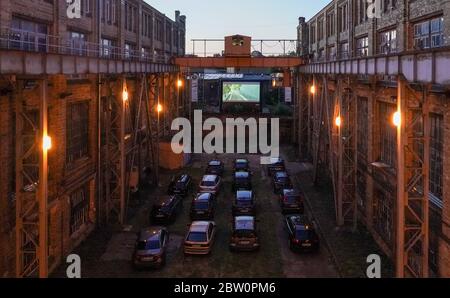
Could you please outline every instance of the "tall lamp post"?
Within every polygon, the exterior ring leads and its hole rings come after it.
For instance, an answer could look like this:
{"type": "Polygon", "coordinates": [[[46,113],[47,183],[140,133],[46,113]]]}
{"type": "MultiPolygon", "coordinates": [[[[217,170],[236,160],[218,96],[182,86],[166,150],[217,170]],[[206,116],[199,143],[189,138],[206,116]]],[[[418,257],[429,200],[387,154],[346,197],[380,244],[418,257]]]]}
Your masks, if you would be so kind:
{"type": "Polygon", "coordinates": [[[161,186],[160,181],[159,169],[160,165],[160,116],[163,111],[163,107],[159,101],[156,107],[157,117],[157,145],[156,143],[157,149],[156,151],[157,155],[156,175],[157,182],[157,186],[160,187],[161,186]]]}

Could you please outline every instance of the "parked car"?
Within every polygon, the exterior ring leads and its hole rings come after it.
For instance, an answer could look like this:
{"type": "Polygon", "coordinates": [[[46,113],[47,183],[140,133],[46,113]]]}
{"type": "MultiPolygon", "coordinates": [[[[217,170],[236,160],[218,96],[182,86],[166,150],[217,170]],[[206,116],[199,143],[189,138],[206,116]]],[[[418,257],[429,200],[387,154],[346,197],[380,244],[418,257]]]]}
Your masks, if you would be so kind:
{"type": "Polygon", "coordinates": [[[214,218],[215,208],[216,199],[214,194],[210,193],[200,193],[192,200],[191,210],[190,214],[191,220],[211,220],[214,218]]]}
{"type": "Polygon", "coordinates": [[[280,197],[280,204],[282,211],[283,214],[303,214],[304,212],[304,203],[303,198],[300,193],[293,189],[283,189],[281,194],[280,197]]]}
{"type": "Polygon", "coordinates": [[[233,222],[233,226],[232,235],[230,241],[230,251],[252,251],[256,250],[260,248],[260,244],[256,228],[256,219],[252,216],[239,216],[234,218],[233,222]]]}
{"type": "Polygon", "coordinates": [[[270,176],[273,176],[274,173],[281,171],[286,171],[285,162],[282,158],[271,158],[271,161],[269,165],[268,166],[268,172],[270,176]]]}
{"type": "Polygon", "coordinates": [[[236,159],[234,163],[234,172],[238,172],[241,171],[246,172],[250,172],[250,164],[248,160],[246,159],[236,159]]]}
{"type": "Polygon", "coordinates": [[[292,189],[293,187],[291,180],[287,172],[283,171],[279,172],[274,173],[272,180],[274,193],[277,194],[281,194],[282,190],[285,189],[292,189]]]}
{"type": "Polygon", "coordinates": [[[286,227],[288,232],[288,241],[290,249],[294,251],[301,252],[318,251],[320,246],[319,239],[314,226],[304,215],[290,215],[285,218],[286,223],[286,227]]]}
{"type": "Polygon", "coordinates": [[[211,221],[195,221],[189,225],[189,229],[186,236],[184,244],[184,255],[207,255],[211,253],[213,245],[215,240],[217,228],[215,222],[211,221]]]}
{"type": "Polygon", "coordinates": [[[164,266],[166,262],[166,257],[169,240],[169,233],[166,228],[158,227],[152,227],[141,230],[138,234],[138,237],[136,242],[134,251],[133,256],[133,266],[138,269],[141,268],[160,268],[164,266]]]}
{"type": "Polygon", "coordinates": [[[164,196],[158,198],[154,204],[151,210],[151,222],[160,224],[164,224],[176,221],[177,214],[181,211],[182,207],[182,197],[175,195],[168,195],[164,196]]]}
{"type": "Polygon", "coordinates": [[[232,212],[233,216],[244,215],[255,215],[255,199],[253,191],[250,191],[244,190],[242,191],[238,191],[236,192],[236,196],[234,202],[233,201],[232,212]]]}
{"type": "Polygon", "coordinates": [[[224,172],[224,164],[222,161],[218,160],[213,160],[209,162],[206,170],[206,174],[209,175],[215,175],[222,176],[224,172]]]}
{"type": "Polygon", "coordinates": [[[188,195],[192,188],[192,177],[186,174],[182,174],[180,175],[172,178],[168,188],[168,194],[171,195],[179,195],[185,197],[188,195]]]}
{"type": "Polygon", "coordinates": [[[233,185],[233,191],[244,190],[252,190],[252,185],[251,176],[249,172],[237,172],[234,174],[233,185]]]}
{"type": "Polygon", "coordinates": [[[222,179],[220,176],[216,175],[205,175],[200,183],[199,188],[200,192],[207,192],[211,193],[216,194],[220,191],[220,188],[222,183],[222,179]]]}

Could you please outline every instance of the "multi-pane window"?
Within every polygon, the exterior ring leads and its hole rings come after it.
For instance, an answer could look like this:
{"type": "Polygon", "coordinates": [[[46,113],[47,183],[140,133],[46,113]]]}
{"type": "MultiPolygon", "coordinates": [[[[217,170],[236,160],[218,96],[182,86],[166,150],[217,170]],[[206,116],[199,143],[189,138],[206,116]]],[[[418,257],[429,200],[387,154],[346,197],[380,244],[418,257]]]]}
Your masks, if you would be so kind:
{"type": "Polygon", "coordinates": [[[105,23],[112,24],[116,24],[117,20],[116,15],[117,17],[117,5],[116,0],[101,0],[100,5],[101,3],[102,9],[102,21],[105,23]]]}
{"type": "Polygon", "coordinates": [[[124,12],[125,19],[125,29],[128,31],[137,33],[137,27],[138,11],[137,7],[129,3],[125,3],[125,14],[124,12]]]}
{"type": "Polygon", "coordinates": [[[443,195],[443,144],[444,138],[443,119],[442,115],[432,114],[430,116],[430,160],[429,187],[430,191],[435,198],[442,201],[443,195]]]}
{"type": "Polygon", "coordinates": [[[396,156],[397,150],[397,131],[395,127],[392,122],[392,116],[396,111],[396,105],[382,102],[379,102],[379,123],[380,135],[380,153],[379,160],[384,163],[388,165],[392,168],[396,168],[397,160],[396,156]]]}
{"type": "Polygon", "coordinates": [[[14,32],[12,36],[14,40],[11,44],[14,48],[23,50],[28,51],[33,51],[46,52],[48,44],[48,26],[45,24],[30,21],[16,17],[13,17],[11,23],[12,31],[14,32]]]}
{"type": "Polygon", "coordinates": [[[388,54],[397,52],[397,32],[394,28],[394,30],[391,30],[380,33],[379,38],[379,53],[382,54],[388,54]]]}
{"type": "Polygon", "coordinates": [[[162,41],[163,39],[163,24],[162,20],[158,19],[156,21],[156,30],[155,32],[156,36],[156,40],[158,41],[162,41]]]}
{"type": "Polygon", "coordinates": [[[125,43],[124,55],[126,59],[130,59],[135,57],[136,55],[136,49],[135,45],[129,43],[125,43]]]}
{"type": "Polygon", "coordinates": [[[153,22],[152,17],[150,14],[143,12],[142,15],[142,35],[149,38],[152,38],[153,34],[153,22]]]}
{"type": "Polygon", "coordinates": [[[73,55],[85,55],[87,51],[87,38],[85,34],[80,32],[70,31],[69,33],[70,47],[72,56],[73,55]]]}
{"type": "Polygon", "coordinates": [[[330,12],[327,16],[327,37],[333,36],[335,33],[335,14],[334,12],[330,12]]]}
{"type": "Polygon", "coordinates": [[[328,47],[327,48],[327,60],[332,61],[330,60],[335,60],[336,58],[336,47],[334,46],[330,46],[328,47]]]}
{"type": "Polygon", "coordinates": [[[84,16],[90,17],[92,13],[92,5],[91,1],[93,0],[82,0],[81,3],[81,11],[84,16]]]}
{"type": "Polygon", "coordinates": [[[367,36],[366,37],[358,38],[356,41],[356,56],[361,57],[363,57],[368,56],[369,50],[369,40],[367,36]]]}
{"type": "Polygon", "coordinates": [[[348,42],[344,42],[340,44],[340,46],[339,55],[341,59],[345,59],[349,58],[349,44],[348,42]]]}
{"type": "Polygon", "coordinates": [[[89,109],[89,102],[82,102],[72,103],[68,104],[67,111],[67,132],[66,159],[69,164],[74,162],[80,159],[88,156],[89,152],[89,109]]]}
{"type": "Polygon", "coordinates": [[[165,39],[167,40],[165,40],[167,44],[171,44],[172,40],[172,26],[170,22],[166,22],[166,34],[165,39]]]}
{"type": "Polygon", "coordinates": [[[112,58],[114,47],[114,43],[112,40],[104,38],[102,38],[101,43],[102,50],[101,53],[102,57],[112,58]]]}
{"type": "Polygon", "coordinates": [[[414,44],[415,48],[422,49],[440,47],[444,45],[443,32],[444,21],[442,17],[439,17],[419,23],[414,25],[414,44]]]}
{"type": "Polygon", "coordinates": [[[317,43],[316,42],[316,26],[313,24],[311,24],[310,27],[310,40],[311,44],[317,43]]]}
{"type": "Polygon", "coordinates": [[[85,185],[84,187],[78,190],[71,194],[70,199],[71,208],[70,219],[70,233],[71,235],[80,230],[83,226],[89,222],[89,185],[85,185]]]}
{"type": "Polygon", "coordinates": [[[344,32],[348,30],[348,5],[349,4],[345,3],[338,8],[338,12],[339,28],[339,32],[344,32]]]}
{"type": "Polygon", "coordinates": [[[367,0],[357,0],[356,3],[356,16],[357,14],[356,20],[357,24],[361,24],[367,21],[368,20],[368,16],[367,12],[368,8],[368,4],[367,0]]]}
{"type": "Polygon", "coordinates": [[[324,37],[324,19],[322,18],[321,17],[318,21],[318,39],[319,41],[323,39],[324,37]]]}

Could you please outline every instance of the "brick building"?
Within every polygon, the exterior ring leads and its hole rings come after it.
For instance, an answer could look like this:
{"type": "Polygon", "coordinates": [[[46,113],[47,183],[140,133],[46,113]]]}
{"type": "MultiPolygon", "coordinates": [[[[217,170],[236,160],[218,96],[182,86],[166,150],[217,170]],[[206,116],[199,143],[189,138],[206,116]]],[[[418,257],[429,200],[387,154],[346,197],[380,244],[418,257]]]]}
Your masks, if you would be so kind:
{"type": "MultiPolygon", "coordinates": [[[[42,78],[48,88],[48,131],[54,145],[49,155],[48,192],[48,266],[50,271],[60,264],[69,253],[108,217],[111,207],[105,208],[107,192],[99,190],[111,188],[110,182],[99,182],[99,164],[103,167],[100,172],[106,172],[107,161],[99,160],[110,148],[107,142],[107,126],[118,113],[106,98],[120,98],[121,78],[113,74],[75,73],[62,70],[67,75],[57,74],[40,76],[32,75],[1,74],[0,82],[0,277],[12,277],[23,273],[16,273],[16,240],[16,206],[17,190],[26,193],[33,184],[28,185],[26,181],[17,182],[22,173],[17,173],[19,147],[26,156],[20,166],[29,168],[25,180],[32,181],[39,175],[29,166],[37,161],[32,146],[34,138],[29,138],[40,127],[32,125],[39,122],[40,91],[43,87],[42,78]],[[23,112],[17,111],[23,102],[23,112]]],[[[151,94],[156,94],[149,104],[155,104],[154,100],[159,94],[167,108],[163,117],[163,125],[168,125],[167,115],[173,112],[166,101],[174,99],[173,87],[177,77],[176,70],[163,70],[171,57],[185,55],[185,41],[186,18],[176,11],[174,21],[141,0],[81,0],[81,19],[69,19],[66,13],[67,5],[66,0],[1,0],[0,5],[0,48],[6,48],[9,54],[21,51],[44,53],[56,52],[60,55],[90,57],[111,61],[124,68],[124,61],[134,60],[138,67],[140,62],[151,63],[152,69],[161,69],[159,76],[149,74],[151,94]]],[[[130,67],[125,76],[130,99],[130,114],[135,115],[138,109],[135,101],[139,96],[142,80],[130,67]]],[[[130,123],[125,125],[126,139],[133,139],[132,129],[136,116],[131,116],[130,123]]],[[[141,168],[149,158],[148,153],[139,151],[139,157],[133,157],[141,168]]],[[[133,144],[128,140],[123,148],[129,151],[133,144]]],[[[138,147],[148,146],[141,140],[138,147]]],[[[141,127],[149,126],[148,120],[141,127]]],[[[24,252],[28,243],[23,243],[24,252]]],[[[67,69],[77,69],[76,65],[67,69]]]]}
{"type": "MultiPolygon", "coordinates": [[[[404,53],[430,53],[450,46],[450,1],[434,0],[418,0],[414,1],[384,0],[380,2],[379,18],[369,18],[367,13],[368,3],[364,0],[335,0],[329,4],[308,21],[303,18],[299,18],[298,33],[298,53],[312,64],[330,61],[342,61],[367,57],[394,56],[404,53]]],[[[329,76],[326,88],[320,76],[309,76],[304,79],[310,85],[315,79],[318,91],[327,88],[331,99],[336,96],[340,84],[344,84],[346,89],[357,97],[356,117],[351,120],[356,126],[356,196],[359,221],[365,224],[379,245],[389,257],[395,258],[396,233],[397,159],[397,133],[390,116],[397,110],[397,86],[394,78],[387,76],[361,76],[329,76]]],[[[450,111],[448,107],[448,84],[432,84],[425,96],[429,106],[429,129],[428,127],[430,157],[429,164],[429,266],[432,272],[439,276],[450,277],[450,185],[448,180],[450,168],[450,111]]],[[[305,108],[299,112],[304,118],[304,131],[300,131],[300,140],[305,141],[302,150],[305,155],[314,155],[314,149],[320,150],[319,157],[325,165],[330,163],[330,159],[325,150],[314,148],[314,116],[315,103],[309,102],[307,91],[303,89],[302,93],[305,98],[305,108]]],[[[330,115],[337,115],[331,103],[328,107],[330,115]]],[[[415,90],[416,96],[423,96],[423,90],[415,90]]],[[[431,71],[432,66],[426,67],[421,72],[431,71]]]]}

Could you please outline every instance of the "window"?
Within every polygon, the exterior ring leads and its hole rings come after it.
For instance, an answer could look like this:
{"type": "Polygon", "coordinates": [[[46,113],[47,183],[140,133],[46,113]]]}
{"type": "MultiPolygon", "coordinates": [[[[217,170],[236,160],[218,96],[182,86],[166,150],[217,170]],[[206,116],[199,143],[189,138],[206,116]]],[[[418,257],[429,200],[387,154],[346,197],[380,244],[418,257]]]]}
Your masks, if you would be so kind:
{"type": "Polygon", "coordinates": [[[143,12],[142,23],[142,35],[145,37],[152,38],[153,34],[153,24],[152,17],[150,14],[143,12]]]}
{"type": "Polygon", "coordinates": [[[82,188],[74,192],[70,197],[71,210],[70,217],[70,233],[71,235],[80,230],[85,224],[89,222],[89,185],[87,185],[82,188]]]}
{"type": "Polygon", "coordinates": [[[109,39],[102,38],[101,43],[102,48],[101,55],[102,57],[111,58],[113,53],[114,48],[113,47],[113,41],[109,39]]]}
{"type": "Polygon", "coordinates": [[[336,47],[334,46],[330,46],[328,47],[327,48],[327,60],[331,61],[336,59],[336,47]]]}
{"type": "Polygon", "coordinates": [[[84,16],[90,17],[92,13],[91,0],[82,0],[81,3],[81,11],[84,16]]]}
{"type": "Polygon", "coordinates": [[[431,48],[440,47],[444,45],[443,34],[443,29],[444,23],[442,17],[441,17],[425,21],[414,25],[414,47],[418,49],[424,49],[431,48]]]}
{"type": "Polygon", "coordinates": [[[357,24],[361,24],[367,21],[368,19],[367,11],[368,7],[368,3],[367,0],[357,0],[356,3],[356,9],[357,17],[356,21],[357,24]]]}
{"type": "Polygon", "coordinates": [[[356,41],[356,56],[360,57],[364,57],[368,56],[369,50],[369,42],[368,37],[361,37],[363,38],[358,38],[356,41]]]}
{"type": "Polygon", "coordinates": [[[381,102],[379,104],[379,125],[380,133],[380,155],[379,157],[380,161],[390,166],[395,169],[397,161],[396,162],[397,145],[397,131],[395,127],[392,122],[392,116],[396,110],[396,105],[387,103],[381,102]]]}
{"type": "Polygon", "coordinates": [[[345,42],[340,44],[339,57],[342,59],[348,59],[349,57],[349,43],[347,42],[345,42]]]}
{"type": "Polygon", "coordinates": [[[163,25],[162,20],[158,19],[156,21],[156,40],[158,41],[162,41],[163,39],[163,25]]]}
{"type": "Polygon", "coordinates": [[[310,26],[310,40],[311,44],[317,43],[316,42],[316,26],[312,24],[310,26]]]}
{"type": "Polygon", "coordinates": [[[166,22],[166,33],[165,40],[166,38],[165,42],[168,44],[171,44],[172,40],[172,27],[170,22],[166,22]]]}
{"type": "Polygon", "coordinates": [[[86,55],[87,53],[87,39],[85,34],[83,33],[72,31],[73,32],[69,32],[70,46],[72,56],[73,55],[86,55]]]}
{"type": "Polygon", "coordinates": [[[125,59],[131,59],[135,57],[136,57],[136,49],[135,45],[128,43],[126,43],[125,46],[124,53],[125,59]]]}
{"type": "Polygon", "coordinates": [[[134,5],[127,3],[125,5],[125,11],[124,15],[125,19],[125,29],[128,31],[137,33],[137,16],[138,12],[137,7],[134,6],[134,5]]]}
{"type": "Polygon", "coordinates": [[[327,37],[333,36],[335,33],[335,14],[336,13],[332,12],[327,15],[327,37]]]}
{"type": "Polygon", "coordinates": [[[88,156],[89,140],[89,131],[88,133],[89,125],[89,102],[78,102],[69,104],[67,108],[67,136],[66,159],[69,164],[74,162],[80,159],[88,156]]]}
{"type": "Polygon", "coordinates": [[[430,169],[429,178],[430,180],[429,185],[430,191],[434,197],[440,201],[442,201],[443,195],[443,143],[444,141],[443,116],[435,114],[431,114],[430,117],[430,159],[430,169]]]}
{"type": "Polygon", "coordinates": [[[340,20],[339,23],[339,32],[344,32],[348,30],[348,5],[346,2],[345,4],[339,7],[338,10],[338,20],[340,20]]]}
{"type": "Polygon", "coordinates": [[[321,17],[318,21],[318,39],[319,41],[323,39],[324,37],[324,19],[322,18],[321,17]]]}
{"type": "Polygon", "coordinates": [[[13,48],[28,51],[47,52],[48,42],[48,26],[45,24],[30,21],[15,17],[14,16],[11,22],[12,32],[11,34],[15,41],[14,40],[11,44],[13,48]]]}
{"type": "Polygon", "coordinates": [[[386,54],[395,53],[397,50],[397,34],[396,29],[380,33],[379,38],[379,53],[382,54],[386,54]]]}

